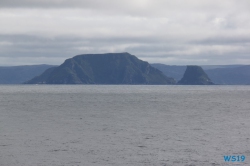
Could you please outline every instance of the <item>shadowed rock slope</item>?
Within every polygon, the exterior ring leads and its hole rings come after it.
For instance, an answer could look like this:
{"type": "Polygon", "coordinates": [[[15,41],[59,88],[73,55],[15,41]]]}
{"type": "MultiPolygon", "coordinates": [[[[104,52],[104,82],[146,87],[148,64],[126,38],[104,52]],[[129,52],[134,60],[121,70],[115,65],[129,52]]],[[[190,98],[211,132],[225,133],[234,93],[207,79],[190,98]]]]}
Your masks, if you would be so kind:
{"type": "Polygon", "coordinates": [[[185,85],[213,85],[214,83],[213,84],[207,75],[200,66],[187,66],[187,68],[182,79],[178,82],[178,84],[185,85]]]}
{"type": "Polygon", "coordinates": [[[72,58],[68,59],[61,65],[57,67],[51,68],[47,70],[41,75],[30,80],[25,83],[29,84],[175,84],[175,80],[166,76],[160,71],[152,66],[147,62],[140,60],[136,57],[127,53],[109,53],[107,54],[85,54],[76,56],[72,58]]]}

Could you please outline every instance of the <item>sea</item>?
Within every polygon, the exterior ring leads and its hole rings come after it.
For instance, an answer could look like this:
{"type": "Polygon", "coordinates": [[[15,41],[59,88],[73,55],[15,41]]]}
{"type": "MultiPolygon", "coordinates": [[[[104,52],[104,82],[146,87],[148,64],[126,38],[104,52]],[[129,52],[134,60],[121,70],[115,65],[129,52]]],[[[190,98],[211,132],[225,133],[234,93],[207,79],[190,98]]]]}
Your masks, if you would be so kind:
{"type": "Polygon", "coordinates": [[[250,165],[250,86],[209,86],[139,85],[0,85],[0,166],[207,166],[250,165]]]}

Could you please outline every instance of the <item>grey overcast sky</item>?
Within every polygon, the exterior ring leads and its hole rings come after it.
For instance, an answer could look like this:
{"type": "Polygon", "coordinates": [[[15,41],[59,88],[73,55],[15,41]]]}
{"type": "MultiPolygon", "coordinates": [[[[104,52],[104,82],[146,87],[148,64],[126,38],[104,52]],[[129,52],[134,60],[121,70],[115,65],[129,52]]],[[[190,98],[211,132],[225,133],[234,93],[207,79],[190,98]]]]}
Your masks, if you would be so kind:
{"type": "Polygon", "coordinates": [[[161,63],[173,65],[187,65],[191,64],[200,65],[237,64],[250,64],[250,0],[0,0],[0,66],[17,65],[46,64],[60,64],[66,59],[79,54],[94,53],[123,52],[128,52],[150,63],[161,63]]]}

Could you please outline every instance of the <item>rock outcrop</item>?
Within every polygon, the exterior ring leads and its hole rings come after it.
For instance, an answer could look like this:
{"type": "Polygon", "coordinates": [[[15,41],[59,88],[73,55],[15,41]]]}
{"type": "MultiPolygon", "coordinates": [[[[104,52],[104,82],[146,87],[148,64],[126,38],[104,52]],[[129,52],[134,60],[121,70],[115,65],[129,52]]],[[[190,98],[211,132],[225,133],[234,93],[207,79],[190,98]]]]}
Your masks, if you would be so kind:
{"type": "Polygon", "coordinates": [[[207,75],[200,66],[187,66],[187,68],[182,79],[178,82],[178,84],[185,85],[212,85],[214,84],[209,78],[207,75]]]}

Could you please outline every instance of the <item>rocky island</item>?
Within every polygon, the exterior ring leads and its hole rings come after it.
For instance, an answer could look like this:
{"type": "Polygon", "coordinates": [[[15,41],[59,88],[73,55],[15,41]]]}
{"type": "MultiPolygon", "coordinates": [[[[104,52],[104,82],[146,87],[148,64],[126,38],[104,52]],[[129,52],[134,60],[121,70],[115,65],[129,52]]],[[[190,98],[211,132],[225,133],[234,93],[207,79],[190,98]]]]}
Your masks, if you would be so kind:
{"type": "Polygon", "coordinates": [[[200,66],[187,66],[187,68],[182,79],[178,82],[178,84],[183,85],[212,85],[214,84],[203,70],[200,66]]]}
{"type": "Polygon", "coordinates": [[[24,83],[27,84],[154,84],[158,85],[171,84],[176,84],[175,80],[166,76],[160,71],[152,66],[147,62],[143,61],[139,59],[135,56],[128,53],[109,53],[105,54],[88,54],[78,55],[72,58],[65,60],[65,62],[59,66],[50,68],[40,75],[24,83]]]}

